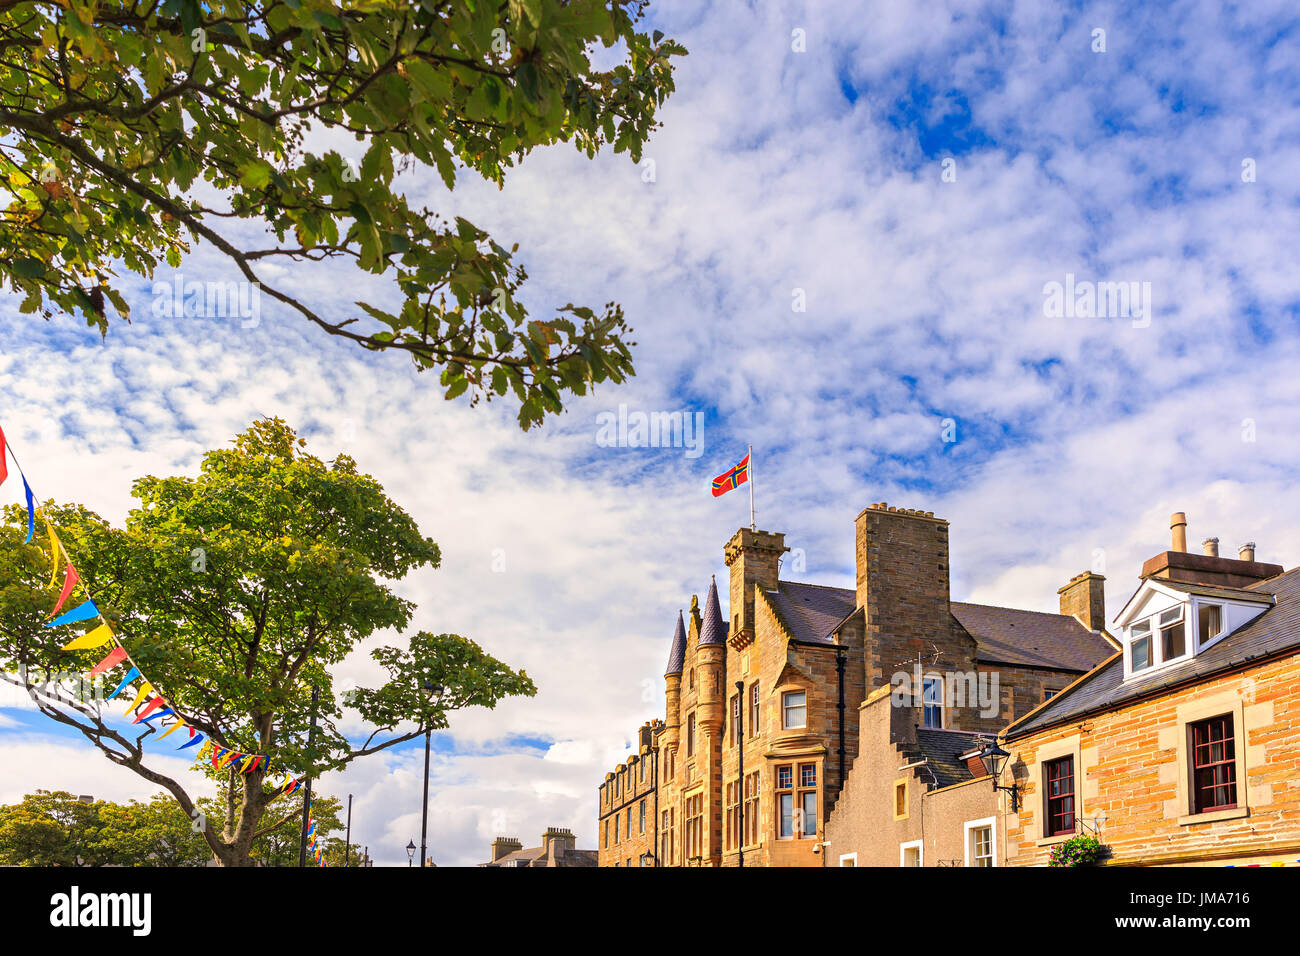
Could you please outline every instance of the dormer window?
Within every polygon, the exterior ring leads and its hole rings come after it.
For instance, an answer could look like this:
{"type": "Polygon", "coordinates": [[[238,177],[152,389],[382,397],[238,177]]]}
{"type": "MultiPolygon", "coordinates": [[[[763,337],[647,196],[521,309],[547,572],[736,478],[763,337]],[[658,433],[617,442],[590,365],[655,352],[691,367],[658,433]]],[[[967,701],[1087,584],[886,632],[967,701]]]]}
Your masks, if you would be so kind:
{"type": "Polygon", "coordinates": [[[1215,604],[1203,604],[1199,608],[1198,642],[1203,646],[1218,636],[1222,630],[1222,606],[1215,604]]]}
{"type": "Polygon", "coordinates": [[[1162,662],[1167,662],[1183,656],[1187,651],[1183,618],[1183,606],[1179,605],[1162,612],[1159,616],[1161,639],[1161,654],[1162,662]]]}
{"type": "Polygon", "coordinates": [[[1151,639],[1151,624],[1150,619],[1136,623],[1131,629],[1130,646],[1130,670],[1135,673],[1141,670],[1151,667],[1153,662],[1151,639]]]}

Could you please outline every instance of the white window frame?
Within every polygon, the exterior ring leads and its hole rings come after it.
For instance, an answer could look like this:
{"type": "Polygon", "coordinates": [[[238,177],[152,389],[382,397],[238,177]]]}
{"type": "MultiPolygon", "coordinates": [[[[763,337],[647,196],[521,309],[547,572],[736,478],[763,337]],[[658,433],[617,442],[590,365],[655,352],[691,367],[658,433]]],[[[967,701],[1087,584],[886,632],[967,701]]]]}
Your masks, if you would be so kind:
{"type": "Polygon", "coordinates": [[[781,692],[782,730],[807,729],[807,690],[790,690],[781,692]],[[789,707],[787,703],[787,698],[797,694],[803,698],[803,703],[801,708],[804,714],[803,721],[800,725],[793,725],[788,722],[788,713],[789,707]]]}
{"type": "Polygon", "coordinates": [[[944,729],[946,725],[945,700],[945,682],[942,675],[933,674],[922,676],[921,699],[921,707],[922,727],[926,729],[944,729]],[[937,726],[931,726],[925,722],[925,713],[927,709],[933,707],[938,707],[939,722],[937,726]],[[932,683],[938,685],[938,702],[928,703],[925,698],[926,688],[932,683]]]}
{"type": "Polygon", "coordinates": [[[907,851],[911,849],[916,849],[918,862],[918,867],[924,868],[924,850],[923,841],[918,840],[899,844],[899,866],[903,867],[907,866],[905,862],[907,851]]]}
{"type": "Polygon", "coordinates": [[[845,867],[847,866],[858,867],[858,855],[856,851],[852,853],[839,855],[839,863],[840,867],[845,867]]]}
{"type": "Polygon", "coordinates": [[[993,868],[998,867],[997,850],[997,830],[995,816],[981,819],[967,821],[964,826],[965,867],[974,867],[973,840],[973,831],[977,829],[988,828],[990,832],[990,848],[993,868]]]}

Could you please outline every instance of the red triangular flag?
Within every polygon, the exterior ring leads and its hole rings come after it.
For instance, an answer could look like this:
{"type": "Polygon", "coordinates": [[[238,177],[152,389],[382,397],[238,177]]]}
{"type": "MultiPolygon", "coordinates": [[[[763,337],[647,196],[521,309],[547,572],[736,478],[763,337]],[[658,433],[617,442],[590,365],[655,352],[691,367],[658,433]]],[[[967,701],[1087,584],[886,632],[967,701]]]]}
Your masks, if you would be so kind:
{"type": "Polygon", "coordinates": [[[144,706],[132,723],[137,723],[142,719],[164,704],[164,699],[160,696],[156,696],[144,706]]]}
{"type": "Polygon", "coordinates": [[[8,474],[7,467],[5,441],[3,430],[4,429],[0,428],[0,485],[6,480],[8,474]]]}
{"type": "Polygon", "coordinates": [[[93,678],[111,669],[119,664],[126,658],[127,654],[124,648],[119,645],[107,654],[89,673],[89,678],[93,678]]]}
{"type": "MultiPolygon", "coordinates": [[[[65,580],[58,601],[48,617],[52,618],[57,614],[71,594],[73,589],[79,580],[79,576],[69,560],[66,567],[65,580]]],[[[4,481],[1,476],[0,481],[4,481]]],[[[4,454],[0,451],[0,455],[4,454]]]]}

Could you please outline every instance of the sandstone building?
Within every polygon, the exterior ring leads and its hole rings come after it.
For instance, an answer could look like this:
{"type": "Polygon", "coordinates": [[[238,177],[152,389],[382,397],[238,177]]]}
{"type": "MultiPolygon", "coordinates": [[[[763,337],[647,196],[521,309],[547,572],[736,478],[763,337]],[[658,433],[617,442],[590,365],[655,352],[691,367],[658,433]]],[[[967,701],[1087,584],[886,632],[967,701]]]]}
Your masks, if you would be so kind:
{"type": "Polygon", "coordinates": [[[1002,745],[1009,755],[1000,783],[1019,787],[1022,805],[1017,813],[1006,812],[1004,856],[1011,865],[1042,865],[1053,846],[1080,833],[1095,834],[1104,846],[1103,862],[1112,865],[1295,865],[1300,862],[1300,570],[1256,561],[1254,543],[1243,545],[1236,559],[1218,556],[1218,539],[1206,539],[1202,555],[1186,552],[1186,517],[1178,512],[1172,517],[1173,546],[1144,563],[1137,589],[1115,620],[1120,651],[1051,700],[1010,724],[1002,745]]]}
{"type": "Polygon", "coordinates": [[[602,865],[709,866],[823,866],[827,821],[850,774],[893,773],[897,766],[866,768],[861,753],[861,704],[882,688],[920,731],[992,735],[1074,681],[1116,650],[1105,632],[1101,576],[1085,573],[1062,587],[1060,615],[952,602],[949,593],[948,523],[929,514],[877,504],[864,509],[855,522],[856,572],[853,588],[826,587],[780,579],[784,534],[739,529],[723,549],[729,573],[727,616],[723,614],[716,581],[710,583],[702,611],[694,597],[688,615],[679,615],[669,654],[664,719],[641,729],[637,753],[609,775],[600,789],[599,850],[602,865]]]}

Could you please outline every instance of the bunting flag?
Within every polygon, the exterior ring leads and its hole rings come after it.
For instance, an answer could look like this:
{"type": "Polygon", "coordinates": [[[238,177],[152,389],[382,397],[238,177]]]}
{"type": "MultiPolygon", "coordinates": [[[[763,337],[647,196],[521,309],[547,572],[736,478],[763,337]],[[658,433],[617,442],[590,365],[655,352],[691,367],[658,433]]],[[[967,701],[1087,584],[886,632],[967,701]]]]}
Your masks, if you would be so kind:
{"type": "Polygon", "coordinates": [[[748,481],[750,456],[748,454],[729,470],[713,479],[712,486],[712,495],[716,498],[738,487],[748,481]]]}
{"type": "Polygon", "coordinates": [[[97,648],[114,640],[114,636],[110,628],[106,625],[102,625],[76,638],[60,649],[67,651],[97,648]]]}
{"type": "Polygon", "coordinates": [[[68,611],[59,617],[43,625],[48,628],[57,627],[66,624],[88,620],[99,616],[99,611],[93,600],[88,599],[79,606],[68,611]]]}
{"type": "Polygon", "coordinates": [[[33,493],[24,475],[23,482],[28,513],[28,529],[26,538],[24,543],[29,544],[34,536],[35,526],[35,510],[33,493]]]}
{"type": "Polygon", "coordinates": [[[51,575],[49,587],[53,587],[57,581],[58,559],[62,546],[48,517],[43,514],[42,516],[47,532],[51,554],[51,575]]]}
{"type": "Polygon", "coordinates": [[[112,669],[126,659],[127,654],[125,649],[119,645],[109,652],[89,673],[89,677],[92,679],[112,669]]]}
{"type": "Polygon", "coordinates": [[[132,682],[141,676],[140,670],[133,665],[128,673],[121,681],[116,688],[106,699],[110,700],[114,698],[119,694],[132,682]]]}
{"type": "MultiPolygon", "coordinates": [[[[141,681],[134,699],[123,715],[128,718],[134,713],[133,725],[160,720],[166,729],[159,735],[159,740],[181,727],[188,729],[188,739],[177,750],[195,747],[195,761],[202,761],[208,754],[215,769],[232,768],[244,774],[268,770],[270,761],[266,756],[241,752],[219,746],[188,723],[162,694],[155,692],[101,613],[48,515],[36,506],[36,497],[25,475],[19,467],[27,510],[27,533],[23,543],[30,544],[34,537],[38,509],[47,534],[51,566],[50,589],[57,585],[60,563],[64,568],[64,577],[58,598],[43,626],[50,629],[100,618],[100,625],[62,645],[62,650],[72,652],[97,649],[113,644],[105,656],[88,672],[89,679],[97,678],[125,663],[129,668],[107,699],[115,699],[136,681],[141,681]],[[79,584],[87,598],[71,610],[63,610],[79,584]]],[[[8,478],[8,444],[0,427],[0,485],[8,478]]],[[[298,790],[301,782],[287,775],[273,798],[298,790]]]]}
{"type": "Polygon", "coordinates": [[[79,576],[70,560],[66,565],[64,582],[57,602],[49,616],[51,618],[59,612],[79,581],[79,576]]]}

